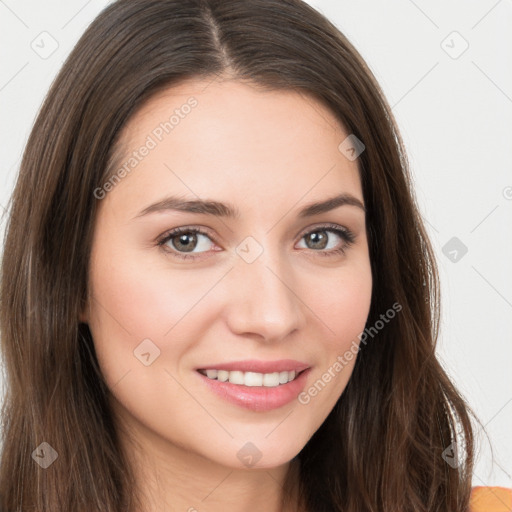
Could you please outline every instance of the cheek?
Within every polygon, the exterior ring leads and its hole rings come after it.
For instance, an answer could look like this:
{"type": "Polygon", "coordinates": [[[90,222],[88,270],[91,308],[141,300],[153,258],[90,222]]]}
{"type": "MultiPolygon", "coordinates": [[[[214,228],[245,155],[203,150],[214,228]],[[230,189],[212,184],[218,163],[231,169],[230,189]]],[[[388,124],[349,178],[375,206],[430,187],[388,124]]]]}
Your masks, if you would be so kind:
{"type": "Polygon", "coordinates": [[[330,297],[330,301],[327,305],[325,312],[326,316],[326,322],[334,333],[334,338],[328,338],[330,341],[329,345],[338,350],[345,351],[347,346],[354,340],[358,340],[358,336],[363,330],[369,313],[371,298],[371,280],[362,277],[342,284],[334,290],[331,291],[330,297]]]}
{"type": "Polygon", "coordinates": [[[315,372],[304,391],[298,398],[301,406],[314,412],[309,417],[311,423],[310,428],[314,430],[319,427],[336,403],[349,381],[357,358],[360,341],[359,337],[365,327],[371,304],[372,284],[370,261],[361,260],[358,264],[345,269],[336,276],[322,281],[320,286],[315,289],[315,293],[308,292],[308,305],[320,321],[315,324],[323,326],[322,334],[315,337],[318,346],[315,372]]]}
{"type": "Polygon", "coordinates": [[[212,322],[211,303],[204,308],[201,300],[219,277],[178,269],[171,269],[165,259],[142,258],[138,253],[125,248],[123,258],[109,256],[115,248],[106,246],[97,248],[90,274],[90,293],[92,297],[89,324],[101,370],[107,385],[125,417],[128,410],[129,422],[134,418],[146,427],[178,442],[190,443],[187,447],[192,448],[194,437],[205,434],[198,428],[193,435],[188,433],[191,425],[203,425],[205,411],[190,397],[188,384],[178,370],[183,359],[195,344],[200,343],[206,329],[212,322]]]}
{"type": "MultiPolygon", "coordinates": [[[[204,282],[199,275],[181,270],[170,271],[165,266],[165,261],[142,258],[141,251],[132,251],[128,248],[118,249],[122,245],[101,243],[93,251],[91,259],[91,268],[89,286],[91,299],[89,325],[93,337],[98,358],[107,379],[114,382],[129,370],[138,369],[142,364],[136,357],[138,347],[144,342],[149,350],[155,366],[161,366],[164,356],[165,341],[171,338],[175,327],[187,324],[187,315],[198,301],[208,291],[208,282],[204,282]]],[[[178,359],[185,348],[179,339],[174,339],[172,352],[173,360],[178,359]]],[[[166,361],[166,366],[172,362],[166,361]]]]}
{"type": "Polygon", "coordinates": [[[97,253],[97,263],[91,270],[90,291],[94,299],[93,304],[97,318],[101,318],[102,322],[97,322],[101,329],[110,325],[119,332],[125,340],[128,336],[133,342],[146,338],[163,339],[177,324],[187,320],[187,315],[208,291],[215,279],[215,275],[206,275],[199,271],[187,271],[185,265],[179,269],[175,267],[171,269],[163,254],[149,258],[140,251],[125,251],[122,257],[113,258],[119,263],[113,264],[104,255],[111,252],[107,249],[97,253]]]}
{"type": "Polygon", "coordinates": [[[358,335],[363,331],[370,309],[372,290],[372,278],[370,264],[368,258],[362,258],[356,262],[329,275],[319,281],[319,286],[310,289],[307,294],[308,300],[307,304],[324,325],[326,336],[322,337],[325,349],[332,355],[332,351],[345,351],[347,346],[351,344],[354,339],[358,341],[358,335]]]}

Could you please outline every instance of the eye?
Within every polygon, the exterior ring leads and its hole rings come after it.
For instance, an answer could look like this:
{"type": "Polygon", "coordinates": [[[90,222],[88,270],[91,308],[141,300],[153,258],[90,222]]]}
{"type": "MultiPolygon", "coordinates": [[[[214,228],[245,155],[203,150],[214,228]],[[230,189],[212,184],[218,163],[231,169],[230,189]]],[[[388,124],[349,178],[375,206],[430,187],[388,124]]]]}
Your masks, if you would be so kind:
{"type": "MultiPolygon", "coordinates": [[[[171,256],[183,259],[198,259],[203,258],[199,254],[208,252],[213,243],[211,235],[203,229],[198,227],[180,227],[172,230],[163,235],[157,244],[165,250],[171,256]]],[[[306,248],[319,255],[324,256],[333,256],[345,253],[346,249],[355,242],[355,237],[351,231],[335,224],[328,224],[319,226],[302,234],[301,239],[306,239],[306,248]],[[341,239],[341,246],[339,240],[336,243],[336,238],[341,239]]]]}
{"type": "Polygon", "coordinates": [[[327,256],[343,254],[355,241],[355,235],[349,230],[333,224],[319,226],[303,234],[301,238],[306,240],[306,248],[312,249],[315,252],[322,256],[327,256]],[[338,240],[336,244],[336,238],[341,239],[341,246],[338,240]]]}
{"type": "Polygon", "coordinates": [[[184,259],[196,259],[197,257],[186,253],[196,253],[207,252],[212,243],[209,234],[205,231],[199,228],[193,227],[180,227],[173,230],[164,235],[162,239],[158,243],[158,245],[163,247],[174,256],[184,259]],[[203,250],[195,251],[193,250],[198,248],[203,250]],[[206,241],[210,239],[210,243],[206,241]]]}

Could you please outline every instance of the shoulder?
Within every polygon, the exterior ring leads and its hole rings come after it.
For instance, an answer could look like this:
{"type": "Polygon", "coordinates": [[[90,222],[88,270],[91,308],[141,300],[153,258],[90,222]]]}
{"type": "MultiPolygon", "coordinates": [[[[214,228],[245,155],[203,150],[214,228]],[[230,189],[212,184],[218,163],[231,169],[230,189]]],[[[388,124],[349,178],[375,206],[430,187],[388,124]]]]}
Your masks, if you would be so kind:
{"type": "Polygon", "coordinates": [[[512,512],[512,489],[503,487],[480,486],[472,487],[469,512],[512,512]]]}

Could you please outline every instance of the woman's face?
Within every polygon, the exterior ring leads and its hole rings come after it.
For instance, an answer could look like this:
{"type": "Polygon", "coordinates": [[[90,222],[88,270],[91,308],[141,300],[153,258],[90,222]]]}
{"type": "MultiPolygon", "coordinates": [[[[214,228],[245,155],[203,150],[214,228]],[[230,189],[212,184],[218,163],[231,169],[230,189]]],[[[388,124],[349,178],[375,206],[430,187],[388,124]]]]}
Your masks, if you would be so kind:
{"type": "Polygon", "coordinates": [[[137,113],[124,128],[116,176],[94,192],[100,198],[91,256],[88,306],[80,318],[89,324],[100,366],[113,396],[113,404],[120,418],[146,446],[158,444],[160,452],[175,449],[230,467],[271,468],[285,463],[298,453],[324,421],[347,385],[356,359],[343,356],[355,352],[369,312],[372,282],[365,223],[364,202],[356,161],[338,148],[348,135],[328,110],[312,98],[290,91],[266,92],[239,82],[188,81],[158,94],[137,113]],[[321,203],[343,194],[354,199],[349,203],[307,209],[312,203],[321,203]],[[205,376],[197,370],[220,370],[231,362],[233,371],[208,372],[205,376]],[[287,384],[293,369],[306,371],[287,384]],[[177,227],[183,232],[170,236],[177,227]]]}

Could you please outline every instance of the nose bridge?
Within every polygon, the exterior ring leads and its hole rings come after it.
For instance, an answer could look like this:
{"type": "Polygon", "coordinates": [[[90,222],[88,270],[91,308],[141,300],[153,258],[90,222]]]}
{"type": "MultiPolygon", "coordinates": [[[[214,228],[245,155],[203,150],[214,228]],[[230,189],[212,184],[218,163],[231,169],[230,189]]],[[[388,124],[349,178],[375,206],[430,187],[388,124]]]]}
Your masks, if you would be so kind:
{"type": "Polygon", "coordinates": [[[266,338],[273,339],[281,338],[301,325],[301,302],[293,291],[294,283],[294,274],[286,255],[275,243],[272,247],[271,237],[266,237],[264,241],[257,241],[251,237],[247,237],[237,248],[233,288],[232,327],[239,332],[251,332],[260,334],[266,338]]]}

